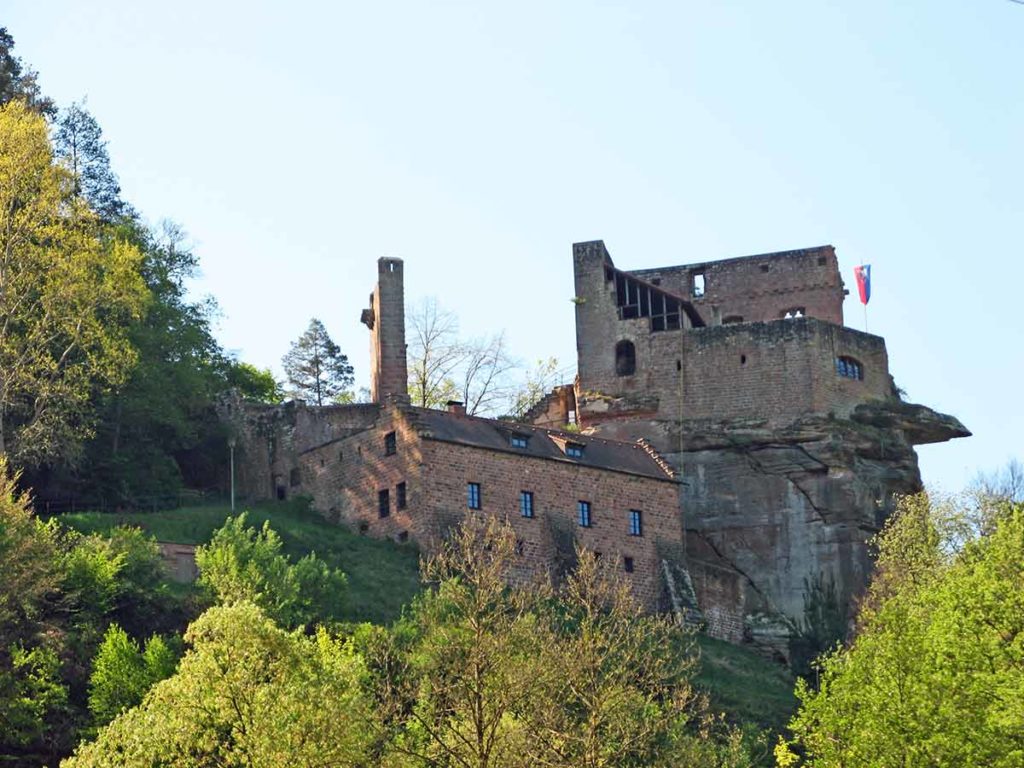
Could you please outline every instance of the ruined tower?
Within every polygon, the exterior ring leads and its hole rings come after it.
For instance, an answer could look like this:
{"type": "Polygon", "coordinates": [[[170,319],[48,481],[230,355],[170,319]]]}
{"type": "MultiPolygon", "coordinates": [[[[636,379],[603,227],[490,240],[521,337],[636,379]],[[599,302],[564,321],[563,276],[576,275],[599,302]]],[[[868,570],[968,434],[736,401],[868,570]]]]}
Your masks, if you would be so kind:
{"type": "Polygon", "coordinates": [[[379,258],[378,263],[378,280],[373,293],[370,297],[370,308],[362,312],[362,322],[370,328],[371,400],[380,404],[390,398],[404,400],[408,398],[408,383],[405,332],[403,262],[397,258],[379,258]]]}
{"type": "Polygon", "coordinates": [[[617,268],[602,241],[574,244],[578,376],[575,387],[575,417],[585,432],[624,441],[644,437],[681,472],[688,570],[711,634],[734,641],[778,642],[802,620],[808,592],[815,585],[833,587],[847,606],[864,589],[872,567],[868,542],[893,509],[893,496],[922,489],[914,446],[970,435],[956,419],[904,401],[892,379],[884,338],[843,326],[844,288],[833,247],[827,246],[716,261],[628,271],[617,268]]]}

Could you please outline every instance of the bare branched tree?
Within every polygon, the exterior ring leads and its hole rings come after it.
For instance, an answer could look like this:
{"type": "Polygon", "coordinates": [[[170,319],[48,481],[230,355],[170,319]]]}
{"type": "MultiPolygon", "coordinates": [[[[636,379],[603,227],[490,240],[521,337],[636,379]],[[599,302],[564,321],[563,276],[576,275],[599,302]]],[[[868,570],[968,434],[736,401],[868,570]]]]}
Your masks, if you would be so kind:
{"type": "Polygon", "coordinates": [[[508,351],[504,331],[495,336],[472,341],[464,346],[464,359],[461,367],[462,399],[469,415],[491,413],[502,408],[508,401],[513,389],[509,380],[510,374],[518,367],[508,351]]]}
{"type": "Polygon", "coordinates": [[[453,313],[442,308],[433,297],[422,301],[408,316],[411,334],[408,355],[410,402],[421,407],[441,407],[447,400],[456,398],[458,389],[454,383],[454,377],[463,360],[464,352],[458,338],[458,319],[453,313]]]}
{"type": "Polygon", "coordinates": [[[511,393],[508,399],[508,406],[507,415],[514,419],[519,420],[523,419],[527,412],[557,385],[562,383],[565,373],[559,369],[558,359],[552,358],[538,360],[533,369],[527,372],[525,378],[511,393]]]}
{"type": "Polygon", "coordinates": [[[985,497],[998,500],[1020,503],[1024,501],[1024,465],[1019,459],[1010,459],[1004,467],[989,473],[980,472],[976,477],[973,483],[973,490],[985,497]]]}
{"type": "Polygon", "coordinates": [[[410,334],[409,355],[409,390],[412,403],[421,407],[440,408],[449,400],[462,400],[469,415],[495,415],[506,412],[513,393],[512,376],[518,365],[510,354],[504,333],[467,341],[460,338],[458,319],[453,313],[441,307],[435,299],[429,298],[420,303],[409,315],[410,334]]]}

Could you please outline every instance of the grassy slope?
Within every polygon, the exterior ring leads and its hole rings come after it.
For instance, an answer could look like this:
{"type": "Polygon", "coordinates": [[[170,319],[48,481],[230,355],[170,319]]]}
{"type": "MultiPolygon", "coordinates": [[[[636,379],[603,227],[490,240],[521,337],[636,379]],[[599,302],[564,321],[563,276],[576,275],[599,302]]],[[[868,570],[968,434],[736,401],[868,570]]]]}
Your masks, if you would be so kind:
{"type": "Polygon", "coordinates": [[[713,708],[726,712],[732,719],[781,732],[795,710],[794,679],[788,669],[761,656],[750,650],[704,636],[700,636],[701,664],[695,683],[709,692],[713,708]]]}
{"type": "MultiPolygon", "coordinates": [[[[307,511],[303,502],[271,502],[240,507],[247,511],[249,525],[261,526],[266,520],[282,538],[285,552],[295,559],[313,551],[333,567],[340,568],[347,574],[349,582],[347,619],[388,624],[399,616],[403,608],[421,588],[418,570],[419,553],[411,543],[402,545],[357,535],[344,527],[326,524],[319,516],[307,511]]],[[[180,543],[200,544],[208,542],[212,534],[231,513],[227,506],[207,506],[152,513],[113,514],[97,513],[78,513],[62,515],[58,518],[62,523],[85,533],[106,531],[117,525],[128,525],[141,527],[159,540],[180,543]]]]}
{"type": "MultiPolygon", "coordinates": [[[[313,551],[334,567],[340,567],[349,577],[350,620],[391,623],[420,588],[417,550],[413,547],[357,535],[343,527],[329,524],[307,510],[302,502],[285,503],[271,502],[247,507],[250,525],[262,525],[265,520],[281,535],[287,553],[295,559],[313,551]]],[[[728,713],[731,719],[781,731],[795,708],[792,676],[783,668],[746,649],[701,636],[699,642],[703,662],[696,683],[709,692],[714,707],[728,713]]],[[[207,542],[215,529],[221,526],[230,512],[225,506],[182,508],[167,512],[126,514],[80,513],[59,516],[62,522],[82,532],[103,532],[117,525],[136,525],[155,536],[158,540],[198,544],[207,542]]]]}

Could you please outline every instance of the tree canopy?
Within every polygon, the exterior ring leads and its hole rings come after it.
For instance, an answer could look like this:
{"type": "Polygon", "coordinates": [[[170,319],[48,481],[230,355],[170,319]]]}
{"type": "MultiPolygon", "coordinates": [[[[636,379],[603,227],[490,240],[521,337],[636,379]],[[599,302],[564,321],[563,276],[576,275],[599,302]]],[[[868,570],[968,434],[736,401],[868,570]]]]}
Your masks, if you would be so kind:
{"type": "Polygon", "coordinates": [[[856,635],[850,645],[823,657],[818,690],[801,681],[797,691],[802,706],[791,724],[794,736],[793,750],[779,745],[779,765],[912,768],[918,766],[1019,766],[1024,756],[1024,506],[1005,502],[982,512],[989,520],[972,519],[978,510],[961,503],[931,503],[926,496],[905,498],[879,538],[878,570],[860,611],[856,635]]]}
{"type": "Polygon", "coordinates": [[[132,243],[105,233],[89,209],[74,198],[69,173],[54,163],[44,120],[16,99],[0,107],[0,284],[5,288],[0,293],[0,453],[7,453],[20,465],[34,465],[76,453],[93,428],[92,395],[116,386],[124,382],[137,358],[124,327],[142,314],[146,296],[139,270],[142,255],[132,243]]]}
{"type": "Polygon", "coordinates": [[[85,108],[84,103],[73,103],[59,113],[54,134],[54,146],[56,155],[64,164],[71,176],[73,194],[84,202],[102,219],[112,221],[124,211],[124,204],[120,198],[120,188],[116,175],[112,170],[106,144],[102,137],[102,131],[97,121],[85,108]]]}
{"type": "Polygon", "coordinates": [[[353,369],[337,344],[332,340],[322,322],[316,318],[312,318],[306,331],[291,346],[288,353],[281,360],[294,396],[320,406],[334,401],[351,399],[350,388],[353,382],[353,369]]]}

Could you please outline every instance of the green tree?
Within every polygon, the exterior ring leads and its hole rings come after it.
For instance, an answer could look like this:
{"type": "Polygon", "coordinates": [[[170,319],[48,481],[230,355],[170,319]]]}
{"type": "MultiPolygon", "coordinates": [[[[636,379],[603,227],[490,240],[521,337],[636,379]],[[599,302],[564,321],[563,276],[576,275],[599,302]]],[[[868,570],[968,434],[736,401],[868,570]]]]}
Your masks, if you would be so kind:
{"type": "Polygon", "coordinates": [[[294,396],[312,401],[319,407],[347,394],[353,382],[353,369],[347,358],[329,336],[322,322],[313,317],[307,329],[291,347],[289,351],[281,360],[294,396]]]}
{"type": "Polygon", "coordinates": [[[750,760],[738,734],[709,715],[706,702],[689,683],[696,664],[689,635],[662,618],[644,615],[627,586],[603,567],[592,553],[579,552],[580,567],[557,594],[541,583],[508,585],[520,578],[515,532],[507,525],[491,519],[484,521],[467,520],[451,538],[441,554],[425,565],[425,575],[437,588],[419,598],[388,638],[379,631],[359,633],[358,642],[366,655],[371,689],[378,711],[386,765],[494,767],[521,766],[748,766],[750,760]]]}
{"type": "Polygon", "coordinates": [[[105,725],[122,712],[139,704],[148,690],[156,683],[171,676],[174,672],[177,662],[177,655],[171,645],[159,635],[154,635],[147,640],[143,648],[114,622],[108,628],[93,662],[89,685],[89,708],[97,726],[105,725]]]}
{"type": "MultiPolygon", "coordinates": [[[[851,644],[822,659],[820,687],[816,692],[801,680],[796,691],[802,706],[791,724],[795,746],[809,766],[879,767],[952,766],[1020,766],[1024,750],[1024,506],[1004,504],[990,531],[977,536],[971,509],[947,503],[933,505],[924,495],[905,499],[878,539],[879,557],[876,575],[858,616],[858,633],[851,644]]],[[[777,752],[780,765],[797,765],[799,756],[781,743],[777,752]]]]}
{"type": "Polygon", "coordinates": [[[140,254],[135,247],[118,238],[106,238],[91,213],[73,199],[69,175],[53,163],[45,121],[16,100],[0,108],[0,283],[4,288],[0,293],[0,450],[22,467],[76,453],[82,439],[91,434],[94,417],[91,400],[95,392],[121,384],[137,359],[124,331],[125,323],[141,312],[146,292],[139,274],[140,254]]]}
{"type": "Polygon", "coordinates": [[[191,645],[174,675],[152,687],[140,706],[127,710],[101,731],[94,742],[80,746],[74,757],[64,762],[65,768],[78,768],[218,765],[228,768],[282,768],[286,766],[367,766],[369,706],[359,683],[365,668],[350,646],[321,631],[314,636],[282,631],[251,602],[210,609],[189,628],[184,639],[191,645]]]}
{"type": "Polygon", "coordinates": [[[284,395],[282,388],[269,369],[260,369],[249,363],[232,361],[227,370],[227,383],[230,387],[238,390],[242,397],[248,400],[262,403],[275,404],[282,402],[284,395]]]}
{"type": "Polygon", "coordinates": [[[220,487],[227,476],[226,435],[214,411],[218,394],[234,386],[245,397],[256,399],[274,398],[272,378],[227,357],[213,336],[211,321],[217,307],[209,300],[193,301],[188,298],[187,283],[199,265],[179,227],[165,222],[158,232],[150,231],[131,219],[122,220],[117,224],[117,231],[136,244],[143,254],[141,271],[149,296],[144,315],[125,329],[139,359],[124,385],[100,398],[98,406],[99,418],[95,438],[87,444],[84,459],[66,482],[86,497],[124,506],[143,505],[157,496],[160,504],[174,500],[183,485],[200,488],[220,487]]]}
{"type": "Polygon", "coordinates": [[[209,544],[197,549],[196,560],[200,573],[199,582],[221,605],[247,601],[257,604],[267,615],[286,626],[297,626],[334,617],[340,612],[348,580],[341,571],[330,568],[312,552],[293,564],[281,553],[282,541],[266,522],[260,531],[246,525],[245,513],[226,521],[214,534],[209,544]]]}
{"type": "Polygon", "coordinates": [[[58,545],[56,524],[42,524],[32,513],[28,494],[17,490],[17,477],[10,475],[5,457],[0,454],[0,563],[3,567],[0,582],[0,654],[20,641],[34,640],[49,597],[56,593],[61,582],[61,575],[58,566],[58,545]]]}
{"type": "Polygon", "coordinates": [[[426,564],[424,577],[437,583],[439,588],[417,600],[409,620],[415,628],[408,658],[416,699],[395,710],[406,710],[403,726],[391,744],[392,759],[396,764],[472,766],[476,768],[532,766],[527,746],[529,738],[527,722],[517,714],[526,711],[539,688],[539,681],[550,673],[541,663],[543,628],[534,609],[535,592],[508,589],[505,580],[515,556],[516,541],[512,530],[492,520],[485,523],[466,522],[441,554],[426,564]]]}
{"type": "Polygon", "coordinates": [[[6,28],[0,27],[0,106],[14,100],[20,100],[36,112],[48,116],[55,114],[56,108],[52,100],[42,95],[37,82],[37,73],[26,66],[22,60],[14,54],[14,40],[6,28]]]}
{"type": "Polygon", "coordinates": [[[65,711],[68,699],[68,690],[60,676],[60,660],[54,649],[38,646],[30,649],[18,644],[7,649],[5,655],[9,656],[9,663],[0,667],[0,749],[5,751],[11,747],[32,749],[47,746],[65,711]]]}
{"type": "Polygon", "coordinates": [[[738,732],[728,728],[710,714],[705,698],[690,683],[699,662],[692,636],[662,616],[646,615],[633,597],[629,586],[592,553],[580,550],[577,568],[569,577],[557,603],[549,603],[546,618],[551,629],[541,654],[542,668],[557,672],[540,678],[544,683],[525,712],[530,725],[532,764],[597,768],[616,766],[748,766],[749,759],[738,732]]]}
{"type": "Polygon", "coordinates": [[[552,357],[537,361],[533,369],[527,372],[525,379],[519,387],[514,389],[510,398],[507,416],[514,420],[522,420],[528,411],[555,387],[559,382],[559,368],[557,359],[552,357]]]}
{"type": "Polygon", "coordinates": [[[60,159],[71,174],[74,195],[83,200],[102,219],[110,221],[123,214],[125,206],[120,197],[120,188],[116,174],[112,170],[109,157],[99,124],[82,103],[74,103],[61,111],[57,119],[54,140],[55,155],[60,159]]]}
{"type": "Polygon", "coordinates": [[[175,600],[165,585],[162,561],[156,541],[136,527],[117,527],[106,535],[92,534],[84,536],[70,532],[64,533],[62,560],[63,581],[61,586],[66,614],[78,629],[79,640],[85,643],[84,649],[89,656],[108,622],[112,619],[136,635],[159,628],[165,629],[176,620],[173,607],[175,600]]]}

